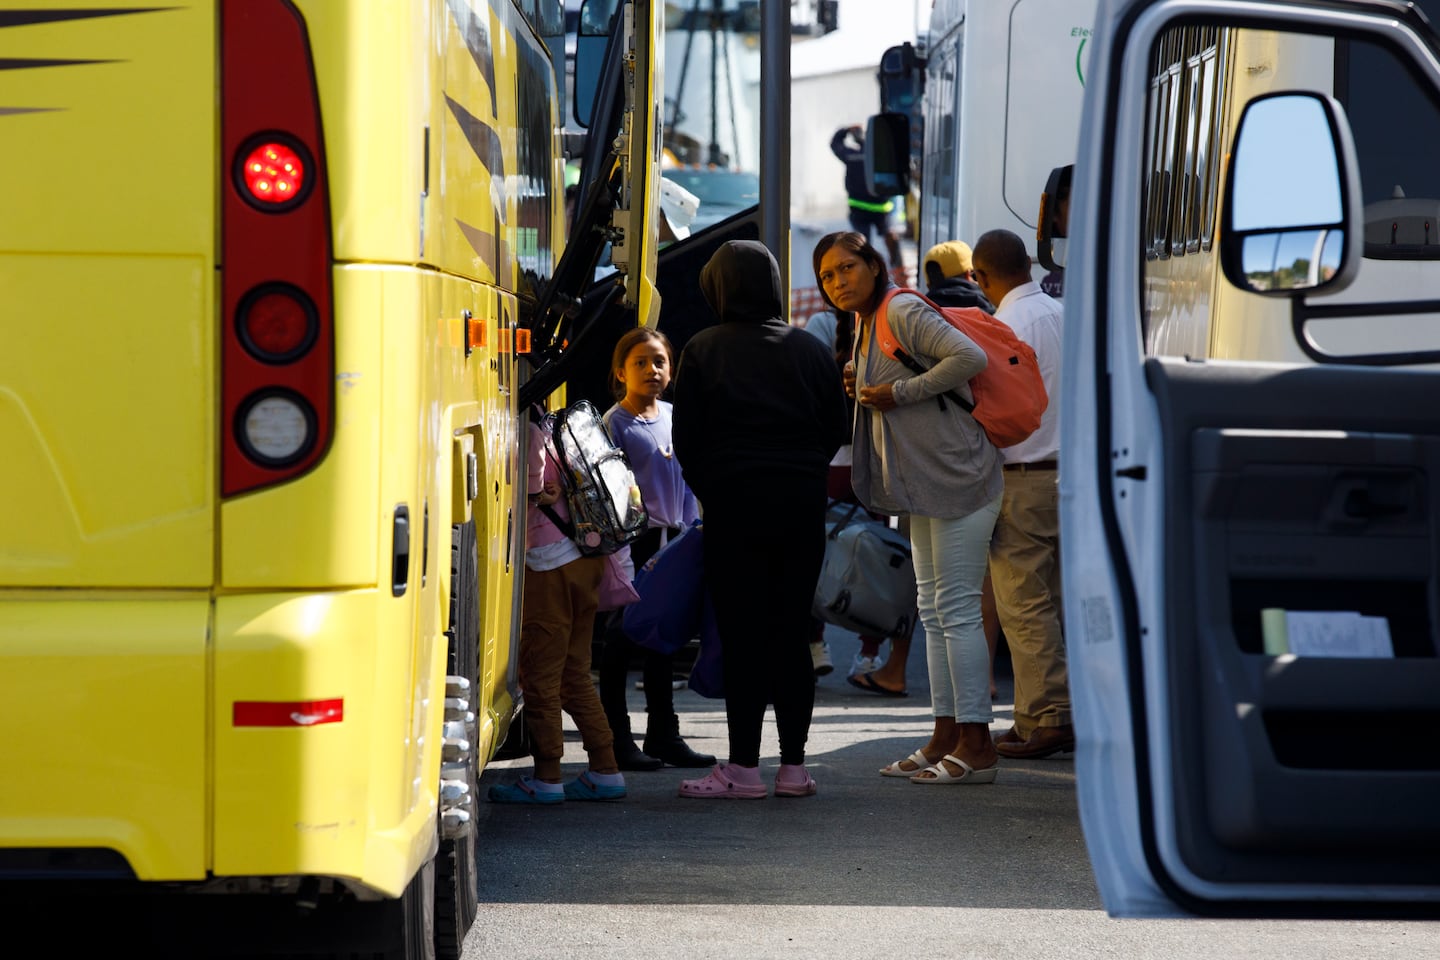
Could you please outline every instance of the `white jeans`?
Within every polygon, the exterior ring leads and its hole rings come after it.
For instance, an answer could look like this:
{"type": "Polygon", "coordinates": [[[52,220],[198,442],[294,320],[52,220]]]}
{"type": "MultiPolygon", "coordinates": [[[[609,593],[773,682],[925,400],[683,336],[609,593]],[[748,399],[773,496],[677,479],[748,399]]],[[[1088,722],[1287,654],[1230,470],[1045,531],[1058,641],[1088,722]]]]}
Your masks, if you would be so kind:
{"type": "Polygon", "coordinates": [[[981,593],[987,566],[991,535],[1003,500],[998,498],[962,519],[945,519],[911,516],[910,531],[921,621],[925,630],[927,659],[934,717],[953,717],[958,723],[989,723],[993,715],[989,692],[989,655],[982,626],[981,593]]]}

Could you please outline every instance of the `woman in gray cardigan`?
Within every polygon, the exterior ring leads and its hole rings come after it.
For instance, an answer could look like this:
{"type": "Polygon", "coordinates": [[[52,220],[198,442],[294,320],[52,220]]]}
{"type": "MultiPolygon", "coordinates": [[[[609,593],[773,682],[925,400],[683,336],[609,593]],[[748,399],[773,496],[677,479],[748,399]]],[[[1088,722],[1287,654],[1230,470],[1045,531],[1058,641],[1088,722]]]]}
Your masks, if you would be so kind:
{"type": "Polygon", "coordinates": [[[925,634],[935,728],[927,745],[881,770],[881,774],[923,784],[975,784],[995,781],[998,757],[990,737],[989,656],[983,632],[980,600],[991,535],[1003,493],[1002,459],[979,424],[959,405],[940,396],[951,389],[971,401],[969,380],[987,366],[985,351],[912,292],[891,293],[884,259],[859,233],[839,232],[822,237],[812,255],[817,281],[825,301],[859,317],[852,376],[847,367],[846,388],[858,401],[853,437],[852,481],[856,494],[870,510],[909,516],[920,615],[925,634]],[[880,350],[875,337],[875,315],[883,302],[889,326],[900,347],[926,369],[918,374],[880,350]]]}

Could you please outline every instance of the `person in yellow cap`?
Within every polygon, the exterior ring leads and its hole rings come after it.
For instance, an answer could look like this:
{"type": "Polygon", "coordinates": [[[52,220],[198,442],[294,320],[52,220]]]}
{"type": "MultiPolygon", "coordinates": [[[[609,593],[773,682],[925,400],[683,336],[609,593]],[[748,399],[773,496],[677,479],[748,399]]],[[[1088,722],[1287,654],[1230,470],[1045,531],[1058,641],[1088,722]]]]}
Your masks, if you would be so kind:
{"type": "Polygon", "coordinates": [[[963,241],[948,241],[934,245],[928,250],[922,260],[922,267],[925,278],[927,296],[940,306],[977,307],[993,315],[995,307],[985,296],[973,279],[973,264],[971,247],[963,241]]]}

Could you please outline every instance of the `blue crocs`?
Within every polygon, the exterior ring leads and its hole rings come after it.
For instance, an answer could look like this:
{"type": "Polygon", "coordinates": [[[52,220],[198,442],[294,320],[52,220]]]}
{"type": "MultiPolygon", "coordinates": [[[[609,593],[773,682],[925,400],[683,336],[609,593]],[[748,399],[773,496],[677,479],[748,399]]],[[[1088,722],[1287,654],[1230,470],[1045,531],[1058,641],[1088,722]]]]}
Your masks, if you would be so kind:
{"type": "Polygon", "coordinates": [[[565,791],[544,791],[537,789],[532,778],[522,776],[516,784],[497,784],[490,787],[487,795],[489,802],[511,804],[535,804],[550,805],[562,803],[568,792],[568,784],[565,791]]]}
{"type": "Polygon", "coordinates": [[[593,782],[588,770],[583,772],[575,779],[564,784],[564,796],[570,800],[589,801],[615,801],[626,798],[626,788],[623,784],[617,785],[606,785],[593,782]]]}

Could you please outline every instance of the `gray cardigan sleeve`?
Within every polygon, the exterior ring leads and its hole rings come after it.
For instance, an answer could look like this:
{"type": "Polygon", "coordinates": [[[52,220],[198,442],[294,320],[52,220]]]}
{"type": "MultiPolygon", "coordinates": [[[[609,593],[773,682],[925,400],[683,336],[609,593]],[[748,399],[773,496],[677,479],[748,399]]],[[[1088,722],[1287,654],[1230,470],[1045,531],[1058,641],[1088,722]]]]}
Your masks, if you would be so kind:
{"type": "Polygon", "coordinates": [[[894,402],[903,405],[922,401],[949,390],[954,390],[968,400],[972,399],[968,381],[986,368],[989,359],[977,343],[953,326],[918,297],[899,293],[888,303],[887,316],[892,331],[903,349],[927,368],[927,372],[896,381],[893,385],[894,402]]]}

